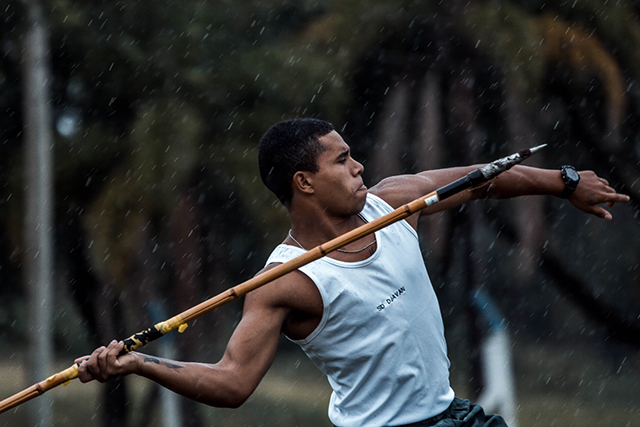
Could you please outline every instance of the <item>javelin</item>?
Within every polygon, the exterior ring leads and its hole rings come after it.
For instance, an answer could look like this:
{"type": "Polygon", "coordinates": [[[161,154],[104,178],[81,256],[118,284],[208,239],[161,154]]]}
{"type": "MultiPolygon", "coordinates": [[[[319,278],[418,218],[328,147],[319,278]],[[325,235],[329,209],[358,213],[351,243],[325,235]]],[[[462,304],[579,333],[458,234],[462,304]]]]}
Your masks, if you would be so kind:
{"type": "MultiPolygon", "coordinates": [[[[433,205],[466,189],[475,187],[493,178],[524,160],[547,145],[543,144],[529,149],[523,149],[516,153],[480,167],[461,178],[409,203],[404,205],[381,217],[314,248],[303,254],[227,290],[165,321],[159,322],[149,329],[139,332],[124,340],[124,346],[121,355],[137,349],[162,336],[176,329],[181,333],[187,327],[187,323],[204,314],[309,263],[361,238],[403,219],[425,208],[433,205]]],[[[53,388],[77,378],[79,362],[72,366],[0,402],[0,414],[38,396],[53,388]]]]}

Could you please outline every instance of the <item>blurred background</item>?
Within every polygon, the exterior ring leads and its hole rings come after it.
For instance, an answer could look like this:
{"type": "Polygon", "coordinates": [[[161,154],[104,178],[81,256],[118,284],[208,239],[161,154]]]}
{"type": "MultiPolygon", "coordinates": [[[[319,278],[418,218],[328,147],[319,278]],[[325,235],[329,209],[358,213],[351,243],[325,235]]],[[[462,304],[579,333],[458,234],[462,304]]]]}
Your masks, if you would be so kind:
{"type": "MultiPolygon", "coordinates": [[[[420,230],[425,260],[443,310],[451,361],[451,379],[458,396],[478,400],[521,426],[640,426],[640,173],[640,19],[640,2],[625,0],[528,1],[234,0],[131,1],[2,0],[0,12],[0,400],[71,365],[74,359],[109,341],[126,337],[252,277],[262,266],[272,248],[287,236],[288,215],[261,183],[257,169],[257,142],[266,129],[281,119],[315,116],[332,122],[364,165],[367,186],[388,175],[490,161],[540,143],[550,146],[525,163],[554,170],[565,164],[595,171],[632,200],[612,208],[613,222],[586,215],[559,198],[533,197],[503,201],[480,201],[424,220],[420,230]]],[[[328,426],[329,384],[294,345],[283,339],[274,366],[254,395],[239,410],[214,409],[179,398],[140,378],[127,378],[101,385],[72,382],[0,416],[0,426],[328,426]]],[[[145,348],[148,353],[190,361],[217,362],[240,315],[242,302],[238,300],[198,319],[182,334],[171,334],[145,348]]]]}

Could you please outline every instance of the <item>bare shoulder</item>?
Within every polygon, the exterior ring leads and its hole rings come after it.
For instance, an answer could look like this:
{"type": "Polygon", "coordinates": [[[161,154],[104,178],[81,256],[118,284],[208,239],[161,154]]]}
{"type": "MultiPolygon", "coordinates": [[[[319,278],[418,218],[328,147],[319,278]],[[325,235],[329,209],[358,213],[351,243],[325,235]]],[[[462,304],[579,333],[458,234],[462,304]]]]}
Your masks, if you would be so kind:
{"type": "MultiPolygon", "coordinates": [[[[321,306],[321,299],[318,291],[312,280],[308,276],[297,270],[295,270],[282,276],[247,294],[245,298],[245,311],[254,307],[260,307],[276,309],[281,309],[288,313],[296,311],[312,311],[317,304],[320,297],[320,308],[321,306]]],[[[279,265],[279,263],[274,263],[267,266],[256,274],[261,274],[279,265]]]]}
{"type": "Polygon", "coordinates": [[[428,174],[417,174],[413,175],[399,175],[386,178],[381,181],[370,189],[370,193],[374,194],[382,199],[392,207],[397,208],[418,198],[436,189],[436,183],[428,174]]]}
{"type": "MultiPolygon", "coordinates": [[[[302,339],[307,337],[318,325],[323,315],[324,305],[319,291],[311,279],[300,271],[295,270],[249,293],[245,298],[243,318],[246,316],[264,320],[268,322],[277,319],[280,331],[292,339],[302,339]]],[[[280,264],[271,264],[260,272],[264,272],[280,264]]]]}

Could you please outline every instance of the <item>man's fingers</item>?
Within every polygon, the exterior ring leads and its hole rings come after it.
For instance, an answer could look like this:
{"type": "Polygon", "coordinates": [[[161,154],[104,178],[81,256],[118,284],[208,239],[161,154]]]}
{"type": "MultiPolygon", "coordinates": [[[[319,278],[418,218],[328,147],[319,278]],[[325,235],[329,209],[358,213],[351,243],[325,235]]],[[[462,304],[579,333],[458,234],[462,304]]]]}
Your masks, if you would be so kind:
{"type": "Polygon", "coordinates": [[[86,355],[88,356],[84,356],[76,358],[74,361],[75,364],[79,364],[79,365],[83,362],[89,360],[89,357],[91,356],[86,355]]]}
{"type": "Polygon", "coordinates": [[[85,356],[74,360],[78,365],[78,377],[83,383],[91,381],[95,379],[103,383],[115,375],[119,375],[119,370],[120,365],[117,359],[125,343],[113,340],[107,347],[102,346],[96,349],[89,357],[85,356]]]}
{"type": "Polygon", "coordinates": [[[616,203],[624,203],[629,201],[630,197],[628,195],[617,193],[612,187],[608,187],[602,192],[593,192],[588,196],[587,201],[590,205],[597,205],[602,203],[606,203],[611,206],[616,203]]]}
{"type": "Polygon", "coordinates": [[[93,351],[89,359],[83,363],[86,371],[90,379],[100,380],[99,376],[95,375],[100,372],[99,359],[100,355],[104,352],[105,348],[106,347],[102,346],[93,351]]]}
{"type": "Polygon", "coordinates": [[[118,357],[124,346],[124,342],[112,340],[107,347],[99,347],[93,351],[90,356],[79,357],[75,361],[78,365],[78,377],[83,383],[95,380],[103,382],[114,376],[121,374],[120,370],[121,366],[118,357]]]}
{"type": "Polygon", "coordinates": [[[599,205],[603,205],[609,208],[613,207],[615,203],[625,203],[631,199],[628,195],[617,193],[615,189],[610,186],[608,180],[597,176],[593,171],[580,171],[581,181],[575,193],[569,199],[575,207],[585,212],[606,220],[611,220],[612,216],[610,212],[599,205]]]}
{"type": "Polygon", "coordinates": [[[75,363],[79,363],[78,372],[78,377],[80,381],[84,383],[97,379],[94,373],[98,370],[97,365],[97,357],[100,353],[104,351],[105,347],[101,346],[93,351],[91,355],[75,359],[75,363]]]}
{"type": "Polygon", "coordinates": [[[615,193],[615,190],[611,190],[614,191],[612,194],[607,194],[603,201],[599,203],[606,203],[606,205],[610,208],[612,208],[615,204],[616,203],[624,203],[629,201],[630,200],[629,196],[623,194],[615,193]]]}
{"type": "Polygon", "coordinates": [[[107,381],[111,374],[110,363],[110,355],[113,351],[113,347],[116,342],[114,339],[105,350],[98,355],[99,375],[98,373],[99,378],[98,379],[102,382],[107,381]]]}
{"type": "MultiPolygon", "coordinates": [[[[109,344],[108,349],[107,362],[110,368],[114,369],[115,368],[119,368],[119,363],[117,359],[123,347],[123,341],[118,342],[114,340],[109,344]]],[[[117,371],[112,373],[117,374],[117,371]]]]}
{"type": "Polygon", "coordinates": [[[89,381],[93,380],[93,378],[89,371],[87,369],[86,362],[82,362],[79,364],[78,371],[78,379],[83,383],[89,382],[89,381]]]}
{"type": "Polygon", "coordinates": [[[90,376],[87,372],[86,366],[85,363],[89,360],[89,356],[82,356],[84,357],[75,358],[74,363],[78,365],[78,377],[82,383],[87,382],[91,380],[90,376]]]}
{"type": "Polygon", "coordinates": [[[610,220],[612,219],[612,215],[605,209],[601,207],[596,206],[592,206],[589,210],[591,213],[605,220],[610,220]]]}

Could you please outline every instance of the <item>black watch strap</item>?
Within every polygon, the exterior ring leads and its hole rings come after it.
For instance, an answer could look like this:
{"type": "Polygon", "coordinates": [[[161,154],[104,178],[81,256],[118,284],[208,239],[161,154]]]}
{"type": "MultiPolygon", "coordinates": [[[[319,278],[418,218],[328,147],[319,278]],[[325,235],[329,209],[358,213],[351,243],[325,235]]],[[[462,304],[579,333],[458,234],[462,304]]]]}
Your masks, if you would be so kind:
{"type": "Polygon", "coordinates": [[[580,180],[580,177],[577,171],[573,166],[569,165],[564,165],[560,168],[561,170],[561,176],[565,186],[560,196],[562,198],[568,198],[573,194],[577,187],[580,180]]]}

